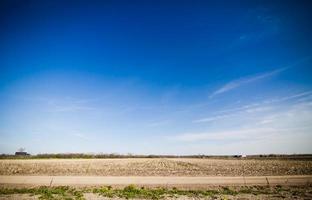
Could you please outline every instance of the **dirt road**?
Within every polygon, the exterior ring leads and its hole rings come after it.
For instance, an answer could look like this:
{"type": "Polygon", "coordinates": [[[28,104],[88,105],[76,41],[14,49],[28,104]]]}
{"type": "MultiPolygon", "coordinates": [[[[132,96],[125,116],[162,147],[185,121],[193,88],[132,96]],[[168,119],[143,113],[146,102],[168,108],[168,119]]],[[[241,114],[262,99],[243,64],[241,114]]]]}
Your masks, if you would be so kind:
{"type": "Polygon", "coordinates": [[[312,177],[310,174],[305,176],[266,176],[244,177],[147,177],[133,176],[127,177],[105,176],[0,176],[0,185],[10,185],[15,186],[19,185],[30,186],[36,186],[40,185],[51,186],[67,185],[70,186],[97,186],[102,185],[123,186],[133,184],[143,186],[157,186],[170,187],[193,188],[200,188],[210,186],[222,186],[267,185],[302,185],[312,183],[312,177]]]}

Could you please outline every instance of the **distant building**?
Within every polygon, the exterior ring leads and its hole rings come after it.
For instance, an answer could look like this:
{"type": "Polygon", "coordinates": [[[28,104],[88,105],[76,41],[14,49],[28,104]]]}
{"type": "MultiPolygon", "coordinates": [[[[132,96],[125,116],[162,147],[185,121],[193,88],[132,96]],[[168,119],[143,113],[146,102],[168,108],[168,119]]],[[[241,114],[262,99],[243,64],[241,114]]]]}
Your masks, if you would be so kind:
{"type": "Polygon", "coordinates": [[[26,156],[31,155],[26,152],[22,152],[18,151],[20,152],[15,152],[15,155],[20,156],[26,156]]]}
{"type": "Polygon", "coordinates": [[[25,150],[25,148],[19,148],[17,152],[15,152],[15,155],[18,156],[27,156],[31,154],[28,154],[25,150]]]}
{"type": "Polygon", "coordinates": [[[242,154],[244,155],[234,155],[235,158],[246,158],[248,156],[246,155],[242,154]]]}

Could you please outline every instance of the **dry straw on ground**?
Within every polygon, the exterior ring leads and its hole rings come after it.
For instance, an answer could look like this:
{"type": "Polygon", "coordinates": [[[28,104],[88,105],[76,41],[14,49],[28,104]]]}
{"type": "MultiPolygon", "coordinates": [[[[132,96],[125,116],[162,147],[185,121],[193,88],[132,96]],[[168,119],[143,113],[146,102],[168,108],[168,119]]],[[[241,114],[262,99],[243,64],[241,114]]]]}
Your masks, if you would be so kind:
{"type": "Polygon", "coordinates": [[[185,158],[177,159],[163,159],[131,158],[129,159],[42,159],[20,160],[0,160],[0,175],[90,175],[113,176],[244,176],[286,175],[312,175],[312,160],[266,160],[222,159],[191,159],[185,158]]]}

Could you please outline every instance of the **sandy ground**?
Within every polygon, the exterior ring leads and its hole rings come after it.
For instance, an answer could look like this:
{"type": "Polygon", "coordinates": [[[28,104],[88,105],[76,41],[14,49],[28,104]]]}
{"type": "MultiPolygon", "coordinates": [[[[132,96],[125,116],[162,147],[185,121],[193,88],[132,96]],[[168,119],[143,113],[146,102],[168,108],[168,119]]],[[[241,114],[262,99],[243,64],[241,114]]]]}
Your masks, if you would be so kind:
{"type": "MultiPolygon", "coordinates": [[[[163,199],[168,200],[186,200],[205,199],[224,200],[228,199],[229,200],[231,199],[236,200],[246,200],[250,199],[259,200],[280,199],[291,200],[295,199],[302,200],[312,199],[312,194],[311,196],[309,195],[302,197],[289,194],[279,195],[266,195],[260,194],[262,195],[244,194],[240,194],[235,196],[227,195],[223,195],[212,197],[207,197],[203,198],[199,197],[190,197],[186,196],[168,197],[163,199]]],[[[87,193],[83,196],[88,200],[122,200],[119,198],[112,198],[102,197],[98,195],[90,193],[87,193]]]]}
{"type": "MultiPolygon", "coordinates": [[[[28,194],[13,194],[9,195],[0,195],[0,200],[37,200],[40,199],[36,196],[33,196],[28,194]]],[[[96,199],[91,197],[90,199],[94,199],[94,200],[96,199]]]]}
{"type": "Polygon", "coordinates": [[[151,159],[131,158],[129,159],[46,159],[14,160],[0,160],[0,175],[63,175],[70,176],[74,175],[85,176],[97,175],[102,176],[193,176],[267,176],[290,175],[312,175],[312,160],[263,160],[225,159],[188,159],[184,158],[180,159],[151,159]]]}
{"type": "MultiPolygon", "coordinates": [[[[287,200],[294,200],[292,199],[305,200],[312,199],[312,195],[311,194],[307,192],[306,196],[293,195],[290,193],[285,193],[281,195],[266,195],[262,194],[258,195],[248,194],[239,194],[235,196],[229,195],[217,195],[213,197],[206,197],[204,198],[198,197],[178,196],[173,198],[169,197],[163,199],[165,200],[200,200],[204,199],[213,200],[251,200],[249,199],[256,200],[278,200],[282,199],[287,200]]],[[[86,200],[123,200],[125,199],[117,198],[112,198],[102,197],[96,194],[90,193],[85,193],[84,196],[86,200]]]]}
{"type": "MultiPolygon", "coordinates": [[[[300,200],[307,200],[312,199],[312,197],[311,190],[305,192],[307,193],[302,196],[303,195],[294,195],[291,191],[286,193],[270,195],[266,194],[252,195],[254,194],[239,194],[234,196],[230,195],[217,195],[213,197],[207,197],[203,198],[197,197],[180,196],[174,197],[168,197],[163,199],[166,200],[198,200],[205,199],[224,200],[226,199],[231,200],[250,200],[248,199],[257,200],[278,200],[282,199],[287,200],[291,200],[295,199],[300,200]]],[[[15,194],[11,195],[0,195],[0,200],[37,200],[40,198],[37,196],[33,196],[26,194],[15,194]]],[[[111,198],[100,196],[96,194],[90,193],[85,193],[83,197],[87,200],[124,200],[126,199],[118,198],[111,198]]]]}
{"type": "Polygon", "coordinates": [[[239,186],[262,185],[270,185],[268,186],[277,185],[305,185],[312,182],[312,175],[307,176],[268,176],[246,177],[151,177],[133,176],[129,177],[99,176],[0,176],[0,185],[9,185],[42,186],[64,186],[62,185],[71,186],[99,186],[103,185],[120,186],[126,186],[132,184],[142,186],[151,186],[174,187],[191,189],[206,188],[209,186],[239,186]]]}

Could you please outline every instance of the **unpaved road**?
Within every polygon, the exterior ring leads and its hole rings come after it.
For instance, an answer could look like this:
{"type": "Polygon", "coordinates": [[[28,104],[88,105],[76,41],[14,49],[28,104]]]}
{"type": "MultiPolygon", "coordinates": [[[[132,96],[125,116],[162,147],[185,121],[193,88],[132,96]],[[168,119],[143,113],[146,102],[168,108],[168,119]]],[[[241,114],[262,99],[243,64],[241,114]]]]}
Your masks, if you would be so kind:
{"type": "Polygon", "coordinates": [[[312,175],[306,175],[304,176],[266,176],[244,177],[158,177],[151,177],[133,176],[127,177],[105,176],[0,176],[0,185],[8,185],[15,186],[19,185],[30,186],[37,186],[41,185],[50,186],[57,186],[61,185],[74,186],[97,186],[101,185],[122,186],[132,184],[144,186],[178,187],[185,188],[199,188],[211,186],[240,186],[249,185],[247,186],[256,185],[303,185],[312,183],[312,175]]]}

